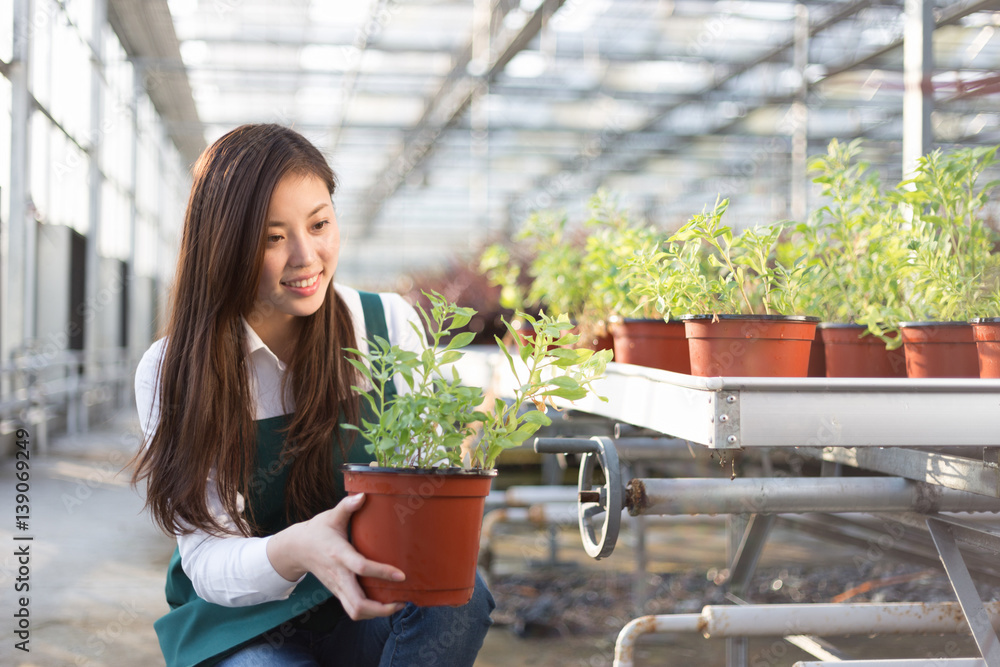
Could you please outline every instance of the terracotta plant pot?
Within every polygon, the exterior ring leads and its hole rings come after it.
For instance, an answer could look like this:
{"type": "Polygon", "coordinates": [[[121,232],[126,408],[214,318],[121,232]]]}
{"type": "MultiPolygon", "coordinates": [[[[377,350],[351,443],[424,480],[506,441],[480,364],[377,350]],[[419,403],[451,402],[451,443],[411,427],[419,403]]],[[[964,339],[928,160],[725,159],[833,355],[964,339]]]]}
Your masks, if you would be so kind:
{"type": "Polygon", "coordinates": [[[966,322],[904,322],[899,324],[906,358],[907,376],[911,378],[947,377],[954,378],[979,377],[979,357],[971,323],[966,322]]]}
{"type": "Polygon", "coordinates": [[[402,583],[366,577],[358,577],[367,597],[380,602],[412,602],[419,606],[461,606],[468,602],[473,592],[485,500],[497,471],[450,469],[439,471],[407,469],[375,468],[358,464],[343,465],[345,489],[349,494],[366,493],[364,504],[351,518],[351,542],[360,553],[371,560],[396,566],[407,575],[402,583]]]}
{"type": "Polygon", "coordinates": [[[690,350],[691,373],[698,376],[724,376],[807,377],[810,352],[819,318],[803,316],[755,315],[719,315],[715,322],[712,315],[688,315],[681,318],[684,322],[690,350]]]}
{"type": "Polygon", "coordinates": [[[887,349],[884,341],[876,336],[866,333],[867,329],[866,325],[841,323],[823,323],[818,325],[819,338],[822,339],[825,351],[827,377],[907,377],[904,351],[902,347],[891,350],[887,349]]]}
{"type": "Polygon", "coordinates": [[[635,319],[614,319],[609,326],[613,341],[614,361],[661,369],[681,373],[690,374],[691,370],[688,345],[685,335],[685,328],[682,322],[674,321],[635,319]]]}
{"type": "Polygon", "coordinates": [[[817,330],[814,339],[810,347],[810,352],[808,370],[807,376],[811,377],[827,377],[826,358],[824,344],[817,330]]]}
{"type": "Polygon", "coordinates": [[[976,342],[980,372],[980,378],[1000,378],[1000,318],[977,318],[972,321],[973,334],[976,342]]]}

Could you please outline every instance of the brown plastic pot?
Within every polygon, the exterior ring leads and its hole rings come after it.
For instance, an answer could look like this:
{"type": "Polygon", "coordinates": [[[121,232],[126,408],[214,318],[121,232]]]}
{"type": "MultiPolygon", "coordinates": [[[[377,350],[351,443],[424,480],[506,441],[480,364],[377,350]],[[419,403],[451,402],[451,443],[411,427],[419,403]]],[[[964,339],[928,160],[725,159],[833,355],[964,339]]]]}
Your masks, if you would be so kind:
{"type": "Polygon", "coordinates": [[[681,318],[684,322],[689,345],[692,375],[703,376],[807,377],[810,352],[819,318],[804,316],[756,315],[718,315],[715,322],[712,315],[688,315],[681,318]]]}
{"type": "Polygon", "coordinates": [[[406,574],[406,581],[398,582],[361,576],[359,581],[368,598],[384,603],[411,602],[419,606],[461,606],[468,602],[473,592],[485,498],[489,493],[495,470],[469,470],[459,469],[431,470],[376,468],[358,464],[343,465],[345,490],[350,494],[365,493],[366,497],[362,507],[351,516],[351,543],[367,559],[396,566],[406,574]]]}
{"type": "Polygon", "coordinates": [[[1000,318],[977,318],[971,322],[976,343],[981,378],[1000,378],[1000,318]]]}
{"type": "Polygon", "coordinates": [[[810,352],[807,376],[811,377],[827,377],[825,349],[823,342],[818,332],[816,332],[815,337],[810,347],[810,352]]]}
{"type": "Polygon", "coordinates": [[[826,360],[826,377],[907,377],[905,355],[902,347],[888,350],[884,341],[878,337],[867,333],[866,325],[842,323],[825,323],[818,324],[818,333],[823,342],[826,360]]]}
{"type": "Polygon", "coordinates": [[[643,366],[687,374],[691,373],[688,342],[685,335],[685,325],[678,321],[635,319],[615,319],[608,325],[612,335],[614,358],[616,362],[643,366]]]}
{"type": "Polygon", "coordinates": [[[899,325],[905,351],[907,374],[908,378],[963,378],[980,376],[978,352],[971,324],[967,322],[904,322],[899,325]]]}

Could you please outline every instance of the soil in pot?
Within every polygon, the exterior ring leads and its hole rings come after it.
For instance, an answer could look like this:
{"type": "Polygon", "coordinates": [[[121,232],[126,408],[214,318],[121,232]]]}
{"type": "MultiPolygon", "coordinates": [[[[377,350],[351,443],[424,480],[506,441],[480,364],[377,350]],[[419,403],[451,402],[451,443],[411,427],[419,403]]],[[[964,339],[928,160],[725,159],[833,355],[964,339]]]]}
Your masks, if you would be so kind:
{"type": "Polygon", "coordinates": [[[826,377],[907,377],[904,351],[902,347],[892,350],[888,350],[883,340],[866,332],[868,327],[858,324],[822,323],[818,325],[819,336],[823,342],[826,359],[826,377]]]}
{"type": "Polygon", "coordinates": [[[971,323],[963,322],[904,322],[899,325],[905,351],[907,374],[908,378],[964,378],[980,376],[978,353],[971,323]]]}
{"type": "Polygon", "coordinates": [[[468,602],[474,589],[481,527],[485,501],[496,471],[469,471],[458,469],[439,471],[411,471],[350,464],[344,467],[344,484],[348,493],[366,493],[364,504],[351,518],[351,542],[360,553],[371,560],[396,566],[406,574],[406,580],[401,582],[365,577],[358,578],[368,598],[381,602],[412,602],[419,606],[460,606],[468,602]]]}
{"type": "Polygon", "coordinates": [[[687,374],[691,373],[688,342],[685,336],[685,327],[683,322],[675,321],[632,319],[616,319],[609,326],[612,336],[615,362],[638,365],[687,374]]]}
{"type": "Polygon", "coordinates": [[[716,322],[712,315],[692,315],[683,317],[689,345],[692,375],[704,376],[807,377],[810,354],[818,318],[802,316],[752,315],[719,315],[716,322]]]}
{"type": "Polygon", "coordinates": [[[976,343],[981,378],[1000,378],[1000,318],[977,318],[972,321],[973,332],[976,343]]]}

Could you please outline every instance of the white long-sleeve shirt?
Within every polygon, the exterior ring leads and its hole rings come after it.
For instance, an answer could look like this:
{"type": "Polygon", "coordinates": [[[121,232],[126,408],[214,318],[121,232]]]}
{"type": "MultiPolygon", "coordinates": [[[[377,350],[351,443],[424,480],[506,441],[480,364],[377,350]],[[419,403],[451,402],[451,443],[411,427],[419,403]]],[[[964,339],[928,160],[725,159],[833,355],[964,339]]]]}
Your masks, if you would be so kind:
{"type": "MultiPolygon", "coordinates": [[[[207,601],[226,606],[245,606],[288,597],[298,582],[289,582],[276,572],[266,554],[267,537],[214,536],[198,530],[177,537],[183,569],[198,595],[207,601]]],[[[251,388],[256,401],[256,420],[287,414],[295,409],[290,393],[282,403],[281,383],[287,368],[247,324],[248,355],[251,360],[251,388]]],[[[149,348],[138,364],[135,381],[136,402],[145,441],[149,442],[159,423],[159,370],[166,339],[160,339],[149,348]]],[[[398,294],[381,294],[390,341],[406,349],[419,351],[421,340],[409,322],[420,323],[415,310],[398,294]]],[[[336,284],[336,290],[351,312],[358,347],[363,353],[367,351],[366,334],[360,296],[356,290],[336,284]]],[[[235,520],[223,510],[213,475],[208,481],[207,500],[209,509],[225,527],[236,527],[235,520]]],[[[400,392],[406,391],[405,383],[397,375],[396,384],[400,392]]],[[[243,510],[243,496],[238,495],[238,507],[243,510]]]]}

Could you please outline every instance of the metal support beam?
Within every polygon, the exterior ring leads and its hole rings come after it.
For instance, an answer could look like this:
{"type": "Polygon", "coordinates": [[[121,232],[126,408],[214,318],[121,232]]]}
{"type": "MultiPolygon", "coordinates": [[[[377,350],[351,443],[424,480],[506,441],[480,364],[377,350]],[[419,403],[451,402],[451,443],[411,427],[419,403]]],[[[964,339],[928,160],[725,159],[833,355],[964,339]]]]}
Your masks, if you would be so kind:
{"type": "MultiPolygon", "coordinates": [[[[752,517],[747,514],[734,514],[727,514],[727,560],[731,571],[738,568],[744,552],[744,546],[747,542],[747,536],[752,530],[752,517]]],[[[749,639],[744,636],[727,636],[725,641],[726,645],[726,667],[748,667],[749,661],[749,639]]],[[[756,562],[756,556],[750,553],[753,549],[749,548],[746,555],[749,559],[756,562]]],[[[746,574],[747,578],[752,572],[746,574]]],[[[741,589],[738,594],[743,594],[741,589]]]]}
{"type": "Polygon", "coordinates": [[[1000,497],[1000,470],[995,466],[984,466],[981,460],[943,453],[900,448],[875,449],[866,447],[827,447],[822,449],[816,448],[800,448],[801,453],[827,461],[891,475],[898,475],[911,479],[928,482],[938,486],[1000,497]]]}
{"type": "MultiPolygon", "coordinates": [[[[32,0],[15,0],[13,7],[13,30],[12,59],[6,71],[12,90],[9,212],[0,239],[0,261],[2,292],[0,307],[0,320],[3,324],[0,333],[0,357],[6,361],[31,333],[31,320],[27,311],[33,304],[33,296],[28,293],[30,282],[27,274],[30,263],[26,254],[28,229],[35,226],[30,210],[30,118],[32,110],[30,87],[30,69],[32,0]]],[[[11,387],[3,387],[0,392],[7,394],[11,387]]]]}
{"type": "Polygon", "coordinates": [[[126,350],[126,362],[130,363],[141,356],[146,340],[139,321],[134,314],[140,299],[136,273],[138,218],[139,162],[140,126],[138,117],[139,101],[142,89],[142,77],[139,69],[133,69],[133,82],[130,109],[132,115],[131,152],[131,187],[129,195],[129,244],[126,280],[126,298],[127,310],[122,313],[126,338],[123,344],[126,350]]]}
{"type": "Polygon", "coordinates": [[[808,150],[808,108],[806,103],[809,87],[806,75],[809,56],[809,11],[807,5],[797,3],[796,7],[794,36],[795,42],[793,54],[794,70],[800,78],[798,91],[790,110],[791,134],[790,212],[793,220],[805,221],[807,213],[808,176],[807,172],[808,150]]]}
{"type": "MultiPolygon", "coordinates": [[[[453,70],[445,79],[441,87],[428,101],[422,117],[410,134],[409,138],[400,151],[381,172],[385,175],[369,190],[365,198],[368,204],[361,216],[361,223],[365,232],[370,232],[376,218],[386,200],[394,194],[409,173],[427,158],[442,132],[458,120],[474,97],[501,72],[509,61],[540,33],[547,19],[564,4],[565,0],[543,0],[518,32],[504,40],[496,39],[491,41],[491,60],[484,63],[473,61],[473,46],[471,42],[456,56],[453,70]]],[[[498,18],[494,24],[502,26],[502,18],[498,18]]]]}
{"type": "Polygon", "coordinates": [[[921,512],[952,511],[1000,511],[999,499],[894,477],[823,477],[817,478],[738,478],[733,480],[709,478],[671,479],[632,479],[628,485],[625,504],[630,514],[734,514],[757,513],[767,514],[823,512],[827,513],[916,511],[921,512]]]}
{"type": "Polygon", "coordinates": [[[903,175],[912,173],[919,158],[928,152],[932,143],[931,113],[933,109],[933,62],[932,39],[934,28],[932,0],[905,0],[904,59],[903,140],[903,175]]]}
{"type": "Polygon", "coordinates": [[[927,518],[927,527],[937,548],[949,579],[955,592],[977,645],[988,667],[1000,667],[1000,642],[993,627],[989,616],[966,566],[964,560],[949,526],[932,518],[927,518]]]}
{"type": "Polygon", "coordinates": [[[746,587],[754,573],[767,538],[776,519],[775,514],[755,514],[748,517],[745,530],[730,564],[730,569],[728,586],[729,591],[740,598],[746,598],[746,587]]]}
{"type": "MultiPolygon", "coordinates": [[[[99,241],[101,232],[103,176],[100,164],[104,117],[103,92],[104,44],[103,33],[107,18],[107,0],[94,0],[92,12],[92,34],[90,39],[91,59],[90,93],[89,164],[88,226],[86,237],[85,277],[84,360],[88,381],[96,372],[96,354],[102,345],[97,334],[100,327],[99,319],[88,311],[97,302],[100,289],[100,264],[99,241]]],[[[88,416],[84,412],[83,419],[86,429],[88,416]]]]}

